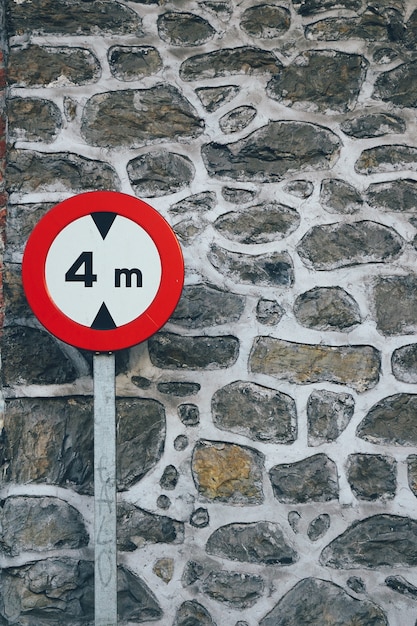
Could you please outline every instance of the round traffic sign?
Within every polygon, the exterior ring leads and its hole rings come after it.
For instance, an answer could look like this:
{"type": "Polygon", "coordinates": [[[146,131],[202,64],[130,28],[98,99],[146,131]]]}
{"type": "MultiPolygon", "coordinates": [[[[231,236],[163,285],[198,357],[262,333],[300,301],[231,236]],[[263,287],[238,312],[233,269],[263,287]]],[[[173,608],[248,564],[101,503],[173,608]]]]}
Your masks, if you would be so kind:
{"type": "Polygon", "coordinates": [[[28,301],[35,315],[47,330],[66,343],[81,348],[99,352],[115,351],[132,346],[146,340],[163,326],[172,314],[181,294],[184,278],[184,266],[181,248],[171,227],[159,213],[144,201],[122,193],[109,191],[94,191],[80,194],[60,203],[46,213],[34,228],[25,248],[22,266],[23,287],[28,301]]]}

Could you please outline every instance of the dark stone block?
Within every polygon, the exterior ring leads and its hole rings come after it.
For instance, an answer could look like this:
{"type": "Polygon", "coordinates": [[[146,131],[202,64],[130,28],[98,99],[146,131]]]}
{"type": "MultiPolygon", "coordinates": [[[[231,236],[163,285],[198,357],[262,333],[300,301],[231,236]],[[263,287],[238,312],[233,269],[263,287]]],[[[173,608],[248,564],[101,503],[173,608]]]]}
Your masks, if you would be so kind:
{"type": "Polygon", "coordinates": [[[118,529],[117,533],[118,549],[131,552],[144,545],[160,543],[163,544],[176,544],[183,543],[184,539],[184,524],[171,518],[150,513],[127,502],[119,502],[117,508],[118,529]]]}
{"type": "Polygon", "coordinates": [[[194,13],[173,11],[169,11],[159,16],[157,21],[158,33],[161,39],[175,46],[199,46],[213,38],[215,31],[208,21],[194,13]]]}
{"type": "Polygon", "coordinates": [[[59,108],[53,102],[39,98],[20,98],[16,97],[8,100],[8,117],[9,139],[12,141],[20,140],[31,141],[42,141],[46,143],[50,143],[54,141],[62,125],[62,117],[59,108]]]}
{"type": "Polygon", "coordinates": [[[127,568],[123,566],[119,566],[117,572],[117,589],[118,619],[125,623],[130,622],[138,623],[148,621],[157,621],[163,617],[163,612],[156,597],[146,584],[137,575],[127,568]]]}
{"type": "Polygon", "coordinates": [[[373,96],[387,102],[391,102],[398,106],[415,108],[417,105],[417,70],[414,62],[405,63],[393,69],[378,76],[375,85],[373,96]]]}
{"type": "Polygon", "coordinates": [[[112,46],[108,52],[108,57],[111,73],[118,79],[124,81],[131,81],[140,79],[146,76],[151,76],[163,68],[162,60],[158,51],[154,46],[112,46]]]}
{"type": "Polygon", "coordinates": [[[245,298],[236,294],[207,286],[203,284],[184,286],[180,300],[175,310],[170,319],[171,322],[189,328],[201,328],[235,322],[239,319],[243,311],[245,303],[245,298]]]}
{"type": "Polygon", "coordinates": [[[165,468],[159,482],[162,489],[170,490],[174,490],[177,485],[179,479],[179,475],[178,471],[175,466],[171,465],[165,466],[165,468]]]}
{"type": "Polygon", "coordinates": [[[172,626],[216,626],[216,625],[206,608],[194,600],[183,602],[178,609],[175,616],[175,620],[172,626]]]}
{"type": "Polygon", "coordinates": [[[417,212],[417,181],[413,179],[395,179],[397,180],[371,184],[368,188],[366,195],[367,201],[371,206],[384,211],[401,212],[417,212]]]}
{"type": "Polygon", "coordinates": [[[244,46],[235,48],[225,48],[204,54],[197,55],[189,58],[182,63],[179,72],[181,79],[185,81],[194,81],[238,74],[261,75],[266,73],[275,74],[282,64],[272,52],[258,48],[249,46],[244,46]]]}
{"type": "Polygon", "coordinates": [[[405,170],[417,171],[417,148],[413,146],[401,145],[394,145],[380,145],[364,150],[359,157],[355,164],[355,171],[359,174],[365,175],[400,171],[405,170]]]}
{"type": "Polygon", "coordinates": [[[157,390],[161,393],[178,397],[183,397],[195,395],[200,391],[201,387],[200,383],[187,382],[175,381],[170,382],[161,382],[157,384],[157,390]]]}
{"type": "Polygon", "coordinates": [[[416,332],[417,328],[417,277],[412,274],[404,276],[382,276],[375,280],[373,291],[373,303],[378,331],[384,335],[400,335],[412,334],[416,332]]]}
{"type": "Polygon", "coordinates": [[[257,114],[256,108],[249,106],[243,105],[229,112],[220,118],[219,125],[223,133],[227,134],[241,131],[248,126],[257,114]]]}
{"type": "Polygon", "coordinates": [[[334,568],[341,569],[361,568],[376,569],[383,567],[415,567],[417,563],[417,521],[410,518],[387,514],[379,514],[355,522],[342,534],[330,543],[322,552],[320,560],[323,565],[334,568]]]}
{"type": "Polygon", "coordinates": [[[211,571],[202,583],[202,591],[208,596],[233,608],[242,609],[248,608],[254,605],[262,595],[264,590],[264,580],[259,576],[247,573],[224,571],[211,571]]]}
{"type": "Polygon", "coordinates": [[[323,390],[316,390],[311,393],[308,400],[307,407],[308,429],[308,446],[317,446],[327,442],[335,441],[348,425],[354,413],[355,402],[352,395],[345,393],[339,393],[323,390]]]}
{"type": "Polygon", "coordinates": [[[347,120],[341,123],[341,130],[346,134],[358,138],[365,138],[378,137],[387,134],[400,134],[405,132],[406,128],[406,123],[404,119],[395,115],[386,113],[378,113],[374,114],[362,115],[361,116],[347,120]]]}
{"type": "Polygon", "coordinates": [[[257,304],[256,311],[256,317],[257,321],[263,324],[271,326],[278,324],[284,314],[284,311],[277,301],[273,300],[264,299],[260,299],[257,304]]]}
{"type": "Polygon", "coordinates": [[[330,527],[330,516],[325,513],[318,516],[311,521],[308,527],[307,531],[307,535],[310,540],[314,542],[319,540],[320,538],[324,536],[330,527]]]}
{"type": "Polygon", "coordinates": [[[276,6],[265,4],[261,4],[247,9],[243,12],[240,22],[241,28],[250,36],[256,38],[272,38],[281,36],[290,28],[291,22],[291,15],[289,10],[283,7],[276,6]]]}
{"type": "Polygon", "coordinates": [[[359,424],[356,432],[357,436],[373,443],[393,445],[409,445],[413,446],[417,445],[417,422],[415,418],[417,407],[417,395],[406,393],[400,393],[385,398],[376,403],[370,410],[364,419],[359,424]]]}
{"type": "Polygon", "coordinates": [[[148,340],[149,355],[154,366],[164,369],[221,369],[229,367],[237,360],[239,349],[239,340],[235,337],[226,335],[222,336],[196,336],[188,337],[166,332],[159,332],[148,340]]]}
{"type": "Polygon", "coordinates": [[[200,422],[199,409],[197,405],[193,404],[183,404],[178,406],[178,412],[181,422],[186,426],[197,426],[200,422]]]}
{"type": "Polygon", "coordinates": [[[269,475],[275,497],[281,502],[288,503],[325,502],[338,499],[338,478],[336,464],[324,454],[318,454],[297,462],[277,465],[271,468],[269,475]]]}
{"type": "Polygon", "coordinates": [[[391,359],[392,371],[396,379],[400,381],[413,384],[417,383],[417,344],[409,344],[396,349],[393,353],[391,359]]]}
{"type": "Polygon", "coordinates": [[[358,211],[362,208],[363,202],[360,192],[354,187],[342,179],[323,179],[320,190],[320,201],[326,211],[331,213],[348,214],[354,213],[358,211]]]}
{"type": "Polygon", "coordinates": [[[349,455],[347,469],[347,478],[353,493],[359,500],[372,501],[380,499],[389,499],[394,498],[397,486],[396,473],[396,460],[387,456],[357,453],[349,455]]]}
{"type": "Polygon", "coordinates": [[[203,212],[212,210],[216,204],[216,196],[215,192],[206,191],[208,192],[203,192],[189,196],[182,200],[170,206],[170,212],[175,215],[187,213],[203,212]]]}
{"type": "Polygon", "coordinates": [[[305,16],[315,15],[316,14],[327,10],[340,9],[344,9],[356,11],[360,10],[362,5],[361,0],[293,0],[293,4],[296,10],[300,15],[305,16]]]}
{"type": "Polygon", "coordinates": [[[204,87],[195,89],[196,93],[206,110],[210,113],[214,112],[220,107],[233,99],[240,92],[240,87],[236,85],[224,85],[226,86],[214,87],[204,87]]]}
{"type": "Polygon", "coordinates": [[[299,323],[308,328],[320,330],[342,331],[346,332],[350,330],[355,326],[361,323],[361,317],[359,307],[355,300],[344,290],[339,287],[316,287],[296,297],[294,308],[294,314],[299,323]]]}
{"type": "Polygon", "coordinates": [[[177,192],[184,188],[191,183],[195,175],[195,169],[191,160],[187,157],[180,154],[169,152],[166,150],[157,150],[146,153],[135,158],[130,161],[127,166],[127,171],[130,182],[136,194],[140,197],[158,197],[177,192]]]}

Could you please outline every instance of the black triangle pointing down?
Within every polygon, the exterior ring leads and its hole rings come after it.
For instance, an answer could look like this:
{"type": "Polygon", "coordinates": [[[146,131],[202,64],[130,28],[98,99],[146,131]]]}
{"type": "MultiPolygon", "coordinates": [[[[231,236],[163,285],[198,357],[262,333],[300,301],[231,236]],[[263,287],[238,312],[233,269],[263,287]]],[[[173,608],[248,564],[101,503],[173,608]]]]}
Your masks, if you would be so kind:
{"type": "Polygon", "coordinates": [[[95,223],[103,239],[104,240],[108,233],[114,221],[118,214],[111,212],[92,212],[91,216],[95,223]]]}
{"type": "Polygon", "coordinates": [[[104,302],[103,302],[92,324],[91,325],[91,329],[98,330],[110,330],[116,328],[116,325],[113,319],[104,302]]]}

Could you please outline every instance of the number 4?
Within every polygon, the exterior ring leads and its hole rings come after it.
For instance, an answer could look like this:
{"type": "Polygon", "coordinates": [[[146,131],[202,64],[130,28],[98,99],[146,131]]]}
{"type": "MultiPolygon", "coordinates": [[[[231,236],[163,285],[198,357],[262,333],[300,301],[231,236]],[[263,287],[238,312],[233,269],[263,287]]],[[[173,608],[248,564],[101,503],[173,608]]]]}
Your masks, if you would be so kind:
{"type": "Polygon", "coordinates": [[[85,287],[92,287],[93,283],[97,281],[97,275],[93,273],[93,253],[90,251],[83,251],[65,274],[65,282],[83,282],[85,287]],[[79,271],[83,266],[84,272],[79,271]]]}

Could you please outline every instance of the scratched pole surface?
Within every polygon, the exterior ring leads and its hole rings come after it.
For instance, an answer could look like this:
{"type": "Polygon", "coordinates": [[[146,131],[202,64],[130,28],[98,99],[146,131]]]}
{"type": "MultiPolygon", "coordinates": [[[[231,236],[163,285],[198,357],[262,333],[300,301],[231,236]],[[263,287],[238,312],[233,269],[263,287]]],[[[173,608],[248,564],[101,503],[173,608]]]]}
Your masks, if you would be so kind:
{"type": "Polygon", "coordinates": [[[103,354],[94,354],[94,495],[95,575],[95,626],[117,626],[117,584],[116,519],[116,428],[115,405],[115,359],[114,354],[103,354]]]}

